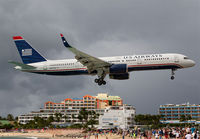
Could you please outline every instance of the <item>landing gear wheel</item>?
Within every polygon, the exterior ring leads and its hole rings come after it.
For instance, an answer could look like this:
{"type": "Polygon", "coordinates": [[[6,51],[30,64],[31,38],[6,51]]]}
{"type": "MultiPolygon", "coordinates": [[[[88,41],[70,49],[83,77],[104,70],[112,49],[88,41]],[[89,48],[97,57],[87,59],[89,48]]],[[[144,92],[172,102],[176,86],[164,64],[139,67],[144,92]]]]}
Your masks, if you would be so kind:
{"type": "Polygon", "coordinates": [[[101,86],[102,84],[101,80],[99,83],[98,81],[98,85],[101,86]]]}
{"type": "Polygon", "coordinates": [[[94,82],[97,83],[99,82],[99,79],[95,79],[94,82]]]}
{"type": "Polygon", "coordinates": [[[177,69],[172,69],[171,72],[171,80],[174,80],[175,78],[174,74],[175,76],[175,70],[177,69]]]}
{"type": "Polygon", "coordinates": [[[105,83],[107,82],[102,79],[95,79],[94,82],[95,80],[95,84],[96,82],[99,86],[107,84],[105,83]]]}
{"type": "Polygon", "coordinates": [[[105,85],[106,85],[106,81],[103,81],[102,84],[105,85]]]}

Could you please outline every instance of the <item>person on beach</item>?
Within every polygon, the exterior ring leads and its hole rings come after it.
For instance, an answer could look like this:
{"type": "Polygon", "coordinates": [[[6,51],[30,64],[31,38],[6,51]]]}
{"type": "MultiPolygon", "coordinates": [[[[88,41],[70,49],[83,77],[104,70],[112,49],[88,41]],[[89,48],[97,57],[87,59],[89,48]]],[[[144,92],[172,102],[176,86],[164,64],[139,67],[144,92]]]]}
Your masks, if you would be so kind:
{"type": "Polygon", "coordinates": [[[176,134],[176,139],[177,139],[181,136],[180,135],[179,131],[176,131],[175,136],[176,134]]]}
{"type": "Polygon", "coordinates": [[[88,137],[88,139],[90,139],[91,133],[92,132],[89,132],[88,137]]]}
{"type": "Polygon", "coordinates": [[[122,135],[122,139],[125,139],[125,131],[123,129],[122,135]]]}
{"type": "Polygon", "coordinates": [[[95,135],[95,139],[98,139],[98,132],[96,131],[95,135]]]}
{"type": "Polygon", "coordinates": [[[192,134],[191,136],[190,132],[188,132],[185,137],[185,139],[192,139],[192,134]]]}
{"type": "Polygon", "coordinates": [[[158,132],[155,132],[155,139],[159,139],[159,135],[158,132]]]}
{"type": "Polygon", "coordinates": [[[193,139],[198,139],[197,136],[197,135],[196,131],[193,131],[192,135],[193,139]]]}
{"type": "Polygon", "coordinates": [[[165,131],[164,136],[165,134],[165,139],[168,139],[168,131],[165,131]]]}

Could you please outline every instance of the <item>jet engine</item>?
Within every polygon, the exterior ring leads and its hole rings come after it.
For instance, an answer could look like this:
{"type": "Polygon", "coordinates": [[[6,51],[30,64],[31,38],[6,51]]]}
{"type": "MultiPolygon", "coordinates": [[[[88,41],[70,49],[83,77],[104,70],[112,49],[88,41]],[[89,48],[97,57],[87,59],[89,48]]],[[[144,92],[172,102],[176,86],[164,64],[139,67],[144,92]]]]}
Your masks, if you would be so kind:
{"type": "Polygon", "coordinates": [[[128,71],[127,64],[114,64],[110,67],[109,72],[111,74],[118,74],[127,73],[128,71]]]}
{"type": "Polygon", "coordinates": [[[129,73],[125,73],[123,74],[109,74],[109,77],[110,79],[123,80],[129,79],[129,73]]]}

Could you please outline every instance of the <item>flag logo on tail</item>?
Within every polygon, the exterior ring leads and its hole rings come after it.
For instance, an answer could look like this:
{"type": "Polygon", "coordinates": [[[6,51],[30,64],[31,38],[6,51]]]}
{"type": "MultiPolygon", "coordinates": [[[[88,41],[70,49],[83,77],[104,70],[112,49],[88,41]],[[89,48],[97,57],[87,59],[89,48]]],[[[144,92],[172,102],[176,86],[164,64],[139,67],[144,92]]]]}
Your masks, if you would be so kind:
{"type": "Polygon", "coordinates": [[[28,56],[32,55],[32,49],[22,49],[22,56],[28,56]]]}

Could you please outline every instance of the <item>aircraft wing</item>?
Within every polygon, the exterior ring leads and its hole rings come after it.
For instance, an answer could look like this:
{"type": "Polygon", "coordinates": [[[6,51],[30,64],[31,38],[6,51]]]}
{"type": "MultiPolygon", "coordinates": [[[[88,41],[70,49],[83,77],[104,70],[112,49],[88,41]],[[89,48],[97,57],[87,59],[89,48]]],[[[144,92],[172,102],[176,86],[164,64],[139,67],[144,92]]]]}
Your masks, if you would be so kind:
{"type": "Polygon", "coordinates": [[[75,57],[79,62],[85,66],[87,66],[88,72],[90,73],[96,70],[97,72],[100,69],[105,69],[103,68],[111,66],[111,64],[98,58],[92,56],[80,51],[73,47],[69,45],[65,38],[64,38],[63,34],[60,34],[61,37],[63,42],[64,46],[69,49],[69,50],[75,54],[75,57]]]}

